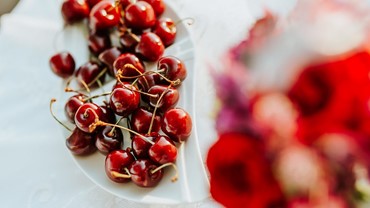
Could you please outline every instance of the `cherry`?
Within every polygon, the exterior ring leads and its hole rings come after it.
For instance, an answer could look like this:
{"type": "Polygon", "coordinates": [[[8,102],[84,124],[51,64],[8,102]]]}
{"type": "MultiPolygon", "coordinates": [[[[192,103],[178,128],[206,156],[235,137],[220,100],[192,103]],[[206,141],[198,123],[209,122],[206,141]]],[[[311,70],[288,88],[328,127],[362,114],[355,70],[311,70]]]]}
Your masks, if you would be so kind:
{"type": "Polygon", "coordinates": [[[68,99],[65,105],[64,110],[65,114],[67,118],[70,122],[74,123],[74,120],[75,114],[79,107],[83,105],[83,104],[87,102],[85,100],[86,96],[82,94],[76,94],[68,99]]]}
{"type": "Polygon", "coordinates": [[[165,10],[166,7],[165,6],[164,2],[161,0],[142,0],[148,2],[152,7],[155,13],[155,14],[157,17],[163,14],[165,10]]]}
{"type": "Polygon", "coordinates": [[[90,13],[89,20],[89,25],[90,29],[94,32],[102,30],[110,29],[111,28],[118,25],[120,21],[120,14],[119,9],[114,6],[110,1],[106,0],[102,0],[93,7],[90,13]]]}
{"type": "Polygon", "coordinates": [[[117,58],[113,65],[115,74],[117,74],[118,71],[120,71],[120,75],[121,75],[125,77],[131,77],[142,74],[145,70],[145,66],[141,60],[135,55],[130,53],[124,53],[117,58]]]}
{"type": "MultiPolygon", "coordinates": [[[[148,73],[144,75],[140,77],[139,77],[137,82],[140,89],[145,92],[149,92],[147,91],[153,86],[161,83],[161,79],[159,75],[155,73],[148,73]]],[[[146,96],[143,96],[143,98],[146,98],[146,96]]]]}
{"type": "Polygon", "coordinates": [[[95,144],[97,148],[101,153],[106,154],[114,150],[120,150],[123,144],[123,135],[120,129],[110,126],[105,126],[105,127],[98,131],[96,135],[96,140],[95,144]]]}
{"type": "Polygon", "coordinates": [[[163,55],[164,51],[164,47],[163,43],[159,37],[154,33],[150,32],[144,32],[141,37],[141,39],[139,43],[136,47],[135,52],[139,54],[143,57],[143,59],[150,61],[156,61],[163,55]]]}
{"type": "Polygon", "coordinates": [[[110,75],[114,76],[115,75],[114,71],[113,66],[114,61],[121,55],[121,51],[116,47],[113,47],[105,50],[101,53],[100,54],[98,58],[100,61],[108,67],[108,71],[110,75]]]}
{"type": "Polygon", "coordinates": [[[92,7],[94,6],[102,0],[86,0],[90,8],[94,8],[92,7]]]}
{"type": "Polygon", "coordinates": [[[149,160],[145,159],[138,159],[132,163],[129,169],[131,176],[131,180],[137,185],[141,187],[153,187],[157,185],[159,183],[163,176],[163,169],[156,169],[159,167],[149,160]],[[156,171],[154,173],[154,170],[158,170],[156,171]]]}
{"type": "Polygon", "coordinates": [[[123,11],[128,5],[129,5],[135,2],[137,0],[119,0],[119,3],[123,11]]]}
{"type": "Polygon", "coordinates": [[[151,160],[159,164],[171,163],[176,161],[177,155],[177,149],[174,143],[169,137],[162,135],[160,135],[154,140],[155,142],[150,148],[148,152],[151,160]]]}
{"type": "Polygon", "coordinates": [[[109,105],[110,104],[108,104],[100,106],[103,112],[103,116],[102,116],[101,120],[106,121],[104,122],[115,123],[116,121],[116,117],[114,112],[109,105]]]}
{"type": "Polygon", "coordinates": [[[154,107],[158,104],[158,108],[164,112],[171,108],[173,108],[177,103],[179,99],[179,93],[177,89],[171,86],[159,85],[155,85],[149,89],[148,93],[155,95],[160,95],[156,97],[150,97],[149,100],[149,104],[154,107]],[[163,97],[158,103],[159,98],[163,93],[163,97]]]}
{"type": "MultiPolygon", "coordinates": [[[[96,62],[92,61],[90,61],[86,63],[79,67],[75,75],[78,80],[82,80],[87,84],[94,87],[98,86],[96,82],[101,81],[99,82],[103,82],[105,76],[104,76],[102,67],[96,62]],[[99,78],[97,77],[100,76],[99,78]]],[[[82,82],[79,82],[80,86],[84,86],[80,83],[82,82]]]]}
{"type": "Polygon", "coordinates": [[[176,80],[178,79],[182,81],[186,78],[187,74],[187,70],[184,63],[180,60],[177,58],[173,56],[167,56],[160,58],[158,61],[157,68],[160,70],[164,70],[162,73],[164,76],[170,80],[176,80]]]}
{"type": "Polygon", "coordinates": [[[109,36],[105,34],[103,35],[94,34],[90,34],[88,40],[88,46],[91,53],[97,56],[102,52],[107,49],[111,47],[111,41],[109,36]]]}
{"type": "Polygon", "coordinates": [[[110,97],[110,105],[112,109],[116,114],[121,116],[126,117],[131,114],[134,110],[138,108],[140,103],[140,95],[137,91],[137,88],[132,85],[125,85],[125,87],[118,87],[113,90],[110,97]]]}
{"type": "Polygon", "coordinates": [[[93,124],[98,120],[102,118],[104,113],[103,112],[101,108],[97,105],[93,103],[85,103],[78,109],[75,115],[75,123],[78,128],[85,132],[91,133],[95,130],[96,126],[92,125],[93,124]]]}
{"type": "MultiPolygon", "coordinates": [[[[153,113],[147,110],[142,107],[140,107],[133,112],[131,116],[131,129],[139,133],[147,133],[150,127],[151,120],[153,115],[153,113]]],[[[158,132],[159,131],[161,127],[160,126],[161,117],[158,115],[156,115],[153,122],[152,129],[150,129],[154,132],[158,132]]]]}
{"type": "Polygon", "coordinates": [[[130,32],[126,31],[120,36],[120,43],[125,51],[130,52],[134,52],[135,50],[135,48],[138,44],[140,40],[136,35],[130,32]]]}
{"type": "Polygon", "coordinates": [[[89,16],[90,9],[89,6],[85,0],[64,0],[62,4],[61,11],[63,18],[66,23],[71,24],[80,21],[89,16]]]}
{"type": "Polygon", "coordinates": [[[66,145],[69,150],[74,154],[79,155],[87,155],[92,153],[96,151],[95,142],[95,134],[87,133],[83,131],[78,128],[75,128],[72,133],[66,140],[66,145]]]}
{"type": "Polygon", "coordinates": [[[144,140],[143,136],[135,135],[132,137],[131,143],[131,147],[135,156],[138,158],[145,159],[149,159],[149,150],[152,145],[152,142],[154,145],[154,141],[158,134],[157,132],[153,132],[148,135],[144,135],[145,139],[144,140]]]}
{"type": "Polygon", "coordinates": [[[129,174],[128,169],[129,167],[135,160],[129,149],[125,150],[117,150],[110,152],[107,156],[105,160],[105,171],[107,176],[113,181],[118,183],[122,183],[130,181],[129,176],[125,174],[129,174]]]}
{"type": "Polygon", "coordinates": [[[49,63],[51,70],[57,75],[62,78],[66,78],[72,75],[73,75],[75,68],[75,62],[73,57],[70,53],[66,52],[61,52],[54,55],[50,58],[49,63]]]}
{"type": "Polygon", "coordinates": [[[189,136],[190,136],[192,128],[192,123],[191,116],[184,110],[180,108],[174,108],[176,109],[171,109],[164,113],[162,120],[161,130],[167,135],[174,141],[178,142],[182,142],[186,141],[189,136]]]}
{"type": "Polygon", "coordinates": [[[124,14],[125,24],[129,27],[134,29],[141,30],[147,29],[152,27],[155,25],[156,19],[155,13],[152,6],[148,3],[144,1],[138,1],[135,3],[131,4],[126,7],[124,14]]]}
{"type": "Polygon", "coordinates": [[[177,32],[176,26],[172,19],[168,18],[162,18],[164,19],[157,20],[157,21],[152,32],[159,36],[162,41],[164,45],[164,46],[168,47],[170,45],[174,43],[177,32]]]}

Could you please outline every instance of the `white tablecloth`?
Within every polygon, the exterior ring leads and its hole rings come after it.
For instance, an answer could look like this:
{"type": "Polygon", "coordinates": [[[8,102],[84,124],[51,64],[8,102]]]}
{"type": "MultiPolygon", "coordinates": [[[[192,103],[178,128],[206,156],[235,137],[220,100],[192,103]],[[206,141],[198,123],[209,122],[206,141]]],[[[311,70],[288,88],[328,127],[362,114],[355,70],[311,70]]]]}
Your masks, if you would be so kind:
{"type": "MultiPolygon", "coordinates": [[[[50,207],[140,207],[106,192],[86,178],[69,156],[59,127],[51,118],[48,107],[50,98],[59,96],[61,92],[61,80],[50,71],[48,64],[48,58],[54,53],[53,44],[54,35],[62,28],[62,21],[60,13],[60,0],[22,0],[10,15],[5,15],[1,18],[0,31],[0,158],[1,169],[0,176],[0,207],[33,207],[37,208],[50,207]]],[[[207,67],[209,63],[217,67],[219,58],[226,49],[243,38],[248,29],[258,16],[262,15],[264,5],[268,6],[280,14],[284,14],[293,6],[294,0],[280,1],[231,0],[227,1],[201,0],[171,0],[176,10],[183,17],[191,17],[195,18],[195,23],[191,28],[194,38],[197,52],[196,77],[199,88],[196,96],[197,122],[198,128],[205,132],[200,140],[200,145],[204,159],[208,148],[216,138],[212,120],[214,101],[214,93],[212,83],[209,77],[207,67]]],[[[82,59],[76,56],[77,64],[81,64],[82,59]]],[[[212,202],[208,202],[208,206],[213,207],[212,202]]]]}

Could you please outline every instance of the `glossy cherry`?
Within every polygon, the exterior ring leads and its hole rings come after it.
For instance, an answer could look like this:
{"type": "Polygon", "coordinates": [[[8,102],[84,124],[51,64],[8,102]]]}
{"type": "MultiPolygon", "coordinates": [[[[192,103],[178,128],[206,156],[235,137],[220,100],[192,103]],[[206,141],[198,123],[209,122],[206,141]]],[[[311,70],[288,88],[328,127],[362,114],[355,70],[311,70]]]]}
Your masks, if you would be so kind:
{"type": "Polygon", "coordinates": [[[164,51],[164,45],[160,38],[154,33],[150,32],[144,32],[141,37],[141,39],[139,43],[136,47],[135,52],[139,54],[144,59],[148,61],[157,61],[163,55],[164,51]]]}
{"type": "Polygon", "coordinates": [[[95,145],[100,152],[106,155],[107,154],[112,151],[121,149],[123,145],[123,135],[120,129],[109,126],[105,126],[97,132],[95,145]]]}
{"type": "Polygon", "coordinates": [[[158,137],[158,133],[157,132],[153,132],[148,135],[144,135],[145,137],[145,139],[141,137],[143,136],[134,135],[132,138],[131,143],[131,147],[133,151],[133,154],[138,158],[145,159],[149,159],[149,150],[152,145],[153,144],[149,142],[154,142],[154,140],[158,137]]]}
{"type": "Polygon", "coordinates": [[[66,52],[61,52],[54,55],[50,58],[49,63],[51,70],[57,75],[62,78],[66,78],[72,75],[74,75],[73,74],[75,70],[75,61],[73,57],[70,53],[66,52]]]}
{"type": "Polygon", "coordinates": [[[142,0],[145,1],[151,5],[155,13],[155,14],[157,17],[163,14],[165,10],[166,7],[163,1],[164,0],[142,0]]]}
{"type": "Polygon", "coordinates": [[[148,90],[148,93],[155,95],[159,95],[156,97],[150,97],[149,100],[149,104],[154,107],[158,104],[158,108],[163,112],[167,111],[169,109],[174,107],[177,103],[179,99],[179,93],[177,89],[173,87],[169,87],[165,85],[155,85],[148,90]],[[162,94],[163,92],[164,94],[162,98],[158,103],[159,98],[162,94]]]}
{"type": "Polygon", "coordinates": [[[75,123],[78,128],[85,132],[90,133],[94,131],[96,129],[92,126],[97,120],[101,120],[103,116],[103,112],[101,108],[97,105],[93,103],[85,103],[78,109],[75,115],[75,123]]]}
{"type": "Polygon", "coordinates": [[[143,62],[135,55],[130,53],[124,53],[117,58],[113,65],[114,71],[116,75],[119,70],[120,70],[121,75],[126,77],[130,77],[139,75],[145,71],[145,66],[143,62]],[[133,67],[128,67],[127,65],[131,65],[133,67]]]}
{"type": "Polygon", "coordinates": [[[121,55],[121,51],[116,47],[112,47],[112,48],[107,49],[100,53],[98,57],[99,60],[108,67],[108,71],[111,76],[114,76],[114,72],[113,65],[114,61],[121,55]]]}
{"type": "Polygon", "coordinates": [[[88,40],[88,47],[91,53],[97,56],[102,52],[107,49],[111,47],[111,41],[109,36],[105,34],[90,34],[88,40]]]}
{"type": "Polygon", "coordinates": [[[90,9],[88,3],[84,0],[64,0],[62,4],[61,11],[63,18],[66,23],[71,24],[80,21],[89,16],[90,9]]]}
{"type": "Polygon", "coordinates": [[[172,19],[168,18],[163,18],[159,20],[158,19],[154,27],[153,32],[154,33],[159,36],[165,46],[167,47],[174,43],[176,37],[177,31],[176,26],[172,19]]]}
{"type": "Polygon", "coordinates": [[[140,40],[136,35],[130,32],[126,31],[120,37],[120,43],[122,46],[124,51],[131,52],[132,54],[135,50],[135,48],[138,44],[140,40]]]}
{"type": "Polygon", "coordinates": [[[87,97],[81,94],[76,94],[68,99],[65,105],[64,110],[65,114],[67,118],[70,122],[74,123],[75,114],[79,107],[83,105],[83,104],[87,102],[84,99],[87,97]]]}
{"type": "Polygon", "coordinates": [[[184,63],[179,59],[173,56],[167,56],[163,57],[158,60],[157,69],[160,70],[164,70],[162,73],[164,76],[170,80],[174,81],[178,79],[182,81],[186,78],[187,74],[187,70],[184,63]]]}
{"type": "MultiPolygon", "coordinates": [[[[140,107],[133,112],[131,116],[131,129],[139,133],[141,133],[145,134],[148,132],[150,125],[152,119],[153,113],[146,109],[142,107],[140,107]]],[[[161,121],[161,117],[158,115],[156,115],[153,122],[151,131],[152,130],[154,132],[158,132],[159,131],[161,127],[160,123],[161,121]]]]}
{"type": "Polygon", "coordinates": [[[169,137],[162,135],[161,135],[157,137],[156,136],[155,143],[150,147],[148,152],[151,160],[159,164],[172,163],[176,161],[177,155],[177,149],[174,143],[169,137]]]}
{"type": "Polygon", "coordinates": [[[131,4],[126,7],[124,14],[125,24],[129,27],[134,29],[141,30],[147,29],[152,27],[155,25],[156,19],[155,13],[152,6],[148,3],[144,1],[138,1],[135,3],[131,4]]]}
{"type": "Polygon", "coordinates": [[[145,159],[140,159],[135,161],[131,164],[131,165],[129,169],[131,176],[131,180],[137,185],[141,187],[153,187],[157,185],[159,183],[163,176],[163,169],[160,169],[154,173],[153,172],[158,166],[149,160],[145,159]]]}
{"type": "Polygon", "coordinates": [[[87,155],[92,153],[96,151],[95,142],[95,134],[86,133],[78,128],[75,128],[72,133],[66,140],[66,145],[69,150],[74,154],[79,155],[87,155]]]}
{"type": "Polygon", "coordinates": [[[90,13],[89,20],[89,26],[93,33],[94,33],[101,30],[105,30],[109,29],[118,25],[120,21],[120,14],[119,9],[114,6],[110,1],[106,0],[102,0],[93,7],[90,13]]]}
{"type": "Polygon", "coordinates": [[[191,134],[192,126],[192,120],[190,115],[184,110],[180,108],[174,108],[176,109],[171,109],[164,113],[162,120],[161,127],[162,131],[167,135],[174,141],[178,142],[182,142],[186,141],[191,134]]]}
{"type": "MultiPolygon", "coordinates": [[[[103,69],[98,63],[93,61],[89,61],[78,68],[75,75],[78,80],[82,80],[87,84],[93,87],[99,86],[98,85],[96,81],[93,85],[92,83],[97,77],[101,72],[102,74],[103,69]]],[[[103,75],[98,79],[102,82],[104,81],[105,75],[103,75]]],[[[84,85],[80,82],[78,82],[82,88],[84,85]]]]}
{"type": "Polygon", "coordinates": [[[118,87],[113,90],[110,97],[110,105],[112,109],[116,114],[121,116],[126,117],[139,107],[140,101],[140,95],[137,91],[137,88],[132,85],[127,84],[129,85],[124,85],[127,87],[118,87]]]}
{"type": "Polygon", "coordinates": [[[127,171],[130,166],[135,160],[129,149],[126,150],[117,150],[110,152],[107,156],[105,160],[105,171],[107,176],[113,181],[119,183],[129,182],[131,178],[121,177],[120,174],[127,175],[127,171]]]}
{"type": "Polygon", "coordinates": [[[162,83],[161,78],[158,74],[154,73],[148,73],[138,78],[138,82],[137,82],[140,89],[145,92],[149,92],[148,91],[151,87],[155,85],[160,84],[162,83]]]}

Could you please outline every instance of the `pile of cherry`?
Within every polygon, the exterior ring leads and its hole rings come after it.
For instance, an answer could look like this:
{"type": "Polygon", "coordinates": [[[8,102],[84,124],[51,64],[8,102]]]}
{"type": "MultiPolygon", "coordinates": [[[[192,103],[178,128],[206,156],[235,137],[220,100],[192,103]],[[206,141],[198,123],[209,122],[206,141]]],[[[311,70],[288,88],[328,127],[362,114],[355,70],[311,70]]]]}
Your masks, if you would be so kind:
{"type": "Polygon", "coordinates": [[[53,117],[61,124],[73,133],[66,139],[66,145],[73,154],[80,155],[89,155],[97,150],[106,156],[105,163],[105,173],[113,181],[120,183],[131,181],[142,187],[152,187],[157,185],[163,176],[165,167],[171,166],[175,168],[176,174],[171,181],[177,180],[177,169],[175,164],[177,156],[177,143],[185,142],[191,133],[192,125],[191,117],[185,110],[176,107],[179,97],[178,88],[187,76],[187,70],[183,62],[174,56],[163,56],[165,48],[175,42],[176,32],[176,24],[169,18],[160,18],[165,9],[164,3],[160,0],[119,0],[113,3],[107,0],[64,0],[61,11],[67,25],[80,21],[86,22],[89,28],[88,47],[91,53],[90,59],[76,70],[75,61],[70,52],[60,52],[51,57],[49,61],[52,72],[66,80],[65,92],[74,94],[66,101],[64,109],[66,116],[71,123],[75,124],[74,130],[70,129],[56,118],[52,110],[52,105],[56,100],[52,99],[50,103],[50,110],[53,117]],[[116,83],[111,91],[93,95],[90,89],[102,89],[103,83],[108,79],[115,79],[116,83]],[[124,146],[123,130],[129,132],[131,144],[124,146]],[[156,63],[156,70],[146,70],[145,62],[156,63]],[[116,41],[120,45],[113,45],[116,41]],[[125,125],[120,124],[126,121],[125,125]]]}

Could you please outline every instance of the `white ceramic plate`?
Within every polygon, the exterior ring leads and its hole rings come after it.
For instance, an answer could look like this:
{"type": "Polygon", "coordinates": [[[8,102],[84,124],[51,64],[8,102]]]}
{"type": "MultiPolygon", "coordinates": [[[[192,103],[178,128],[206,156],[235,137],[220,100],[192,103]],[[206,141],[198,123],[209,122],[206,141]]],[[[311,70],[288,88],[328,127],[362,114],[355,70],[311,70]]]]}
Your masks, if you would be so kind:
{"type": "MultiPolygon", "coordinates": [[[[202,201],[209,197],[208,184],[208,180],[199,148],[194,98],[195,88],[194,65],[195,61],[194,44],[187,26],[182,22],[177,27],[177,35],[175,43],[166,49],[165,55],[173,55],[184,61],[188,71],[188,76],[180,88],[180,99],[177,106],[184,108],[193,117],[193,127],[192,134],[186,143],[178,147],[179,152],[176,164],[177,164],[179,172],[179,178],[177,182],[172,183],[170,180],[174,173],[173,169],[169,167],[165,169],[165,175],[157,187],[151,188],[141,188],[132,183],[118,184],[109,180],[104,171],[104,164],[105,156],[97,152],[92,155],[82,157],[78,156],[73,156],[74,160],[84,173],[95,183],[109,192],[121,198],[134,202],[142,204],[158,204],[162,205],[179,204],[192,204],[202,201]]],[[[86,48],[86,41],[82,40],[83,36],[67,31],[62,41],[76,49],[86,48]]],[[[172,6],[166,2],[166,11],[162,16],[172,18],[175,22],[181,19],[176,13],[172,6]]],[[[126,135],[124,147],[130,146],[130,140],[126,135]]],[[[79,54],[88,54],[87,51],[83,52],[79,51],[79,54]]],[[[69,136],[69,132],[65,132],[65,137],[69,136]]]]}

